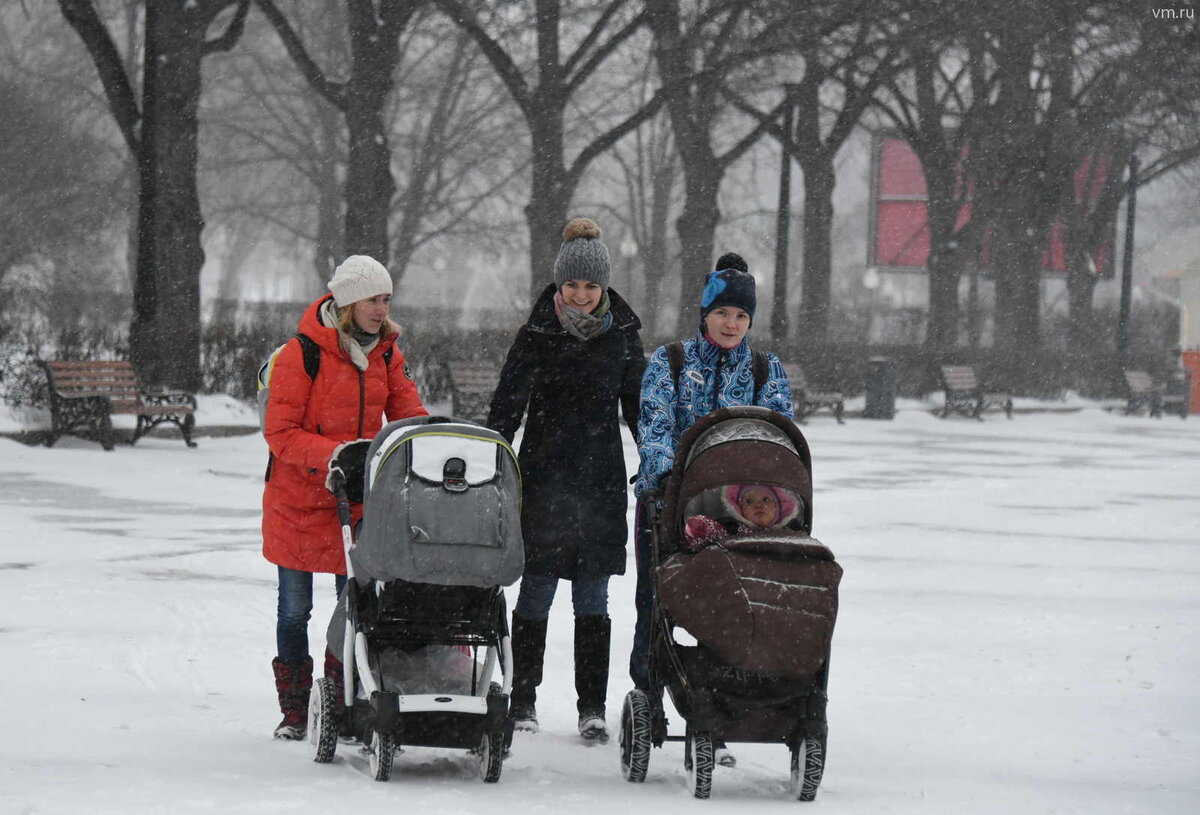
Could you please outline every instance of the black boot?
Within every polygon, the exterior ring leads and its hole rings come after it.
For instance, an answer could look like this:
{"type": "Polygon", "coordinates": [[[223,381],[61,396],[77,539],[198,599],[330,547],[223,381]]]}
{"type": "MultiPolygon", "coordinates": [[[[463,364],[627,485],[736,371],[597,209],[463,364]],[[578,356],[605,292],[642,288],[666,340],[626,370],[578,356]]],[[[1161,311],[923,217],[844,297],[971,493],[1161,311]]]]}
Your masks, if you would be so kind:
{"type": "Polygon", "coordinates": [[[510,699],[510,715],[515,729],[537,732],[538,724],[535,705],[537,688],[541,683],[548,621],[533,621],[522,618],[514,613],[512,620],[512,642],[514,671],[512,691],[510,699]]]}
{"type": "Polygon", "coordinates": [[[606,724],[606,702],[609,667],[611,628],[610,618],[606,616],[576,616],[574,634],[574,659],[579,731],[585,740],[607,742],[609,735],[606,724]]]}

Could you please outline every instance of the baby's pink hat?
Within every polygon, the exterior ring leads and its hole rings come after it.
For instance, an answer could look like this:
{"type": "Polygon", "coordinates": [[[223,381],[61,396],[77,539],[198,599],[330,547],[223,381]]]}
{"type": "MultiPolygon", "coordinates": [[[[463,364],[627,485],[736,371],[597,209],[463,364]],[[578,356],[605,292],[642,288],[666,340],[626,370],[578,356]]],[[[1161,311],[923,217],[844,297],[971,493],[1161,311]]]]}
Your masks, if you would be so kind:
{"type": "Polygon", "coordinates": [[[731,484],[722,488],[722,500],[728,510],[732,513],[734,517],[745,523],[752,523],[741,514],[740,505],[740,496],[742,491],[754,487],[765,488],[771,490],[776,499],[779,513],[772,526],[782,526],[797,517],[799,510],[799,502],[796,496],[788,489],[762,484],[731,484]]]}

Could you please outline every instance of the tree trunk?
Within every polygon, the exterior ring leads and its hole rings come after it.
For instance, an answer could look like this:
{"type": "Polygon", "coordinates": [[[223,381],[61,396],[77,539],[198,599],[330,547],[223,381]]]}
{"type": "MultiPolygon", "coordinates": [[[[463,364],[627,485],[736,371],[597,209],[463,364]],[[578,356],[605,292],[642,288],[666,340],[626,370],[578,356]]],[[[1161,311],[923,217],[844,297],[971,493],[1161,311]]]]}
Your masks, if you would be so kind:
{"type": "Polygon", "coordinates": [[[706,276],[712,269],[716,228],[720,220],[718,197],[720,175],[693,169],[690,173],[686,167],[685,200],[681,214],[675,223],[681,246],[681,295],[679,313],[681,318],[677,326],[677,333],[688,335],[694,325],[699,325],[699,309],[706,276]]]}
{"type": "Polygon", "coordinates": [[[675,165],[673,158],[662,165],[652,177],[652,196],[647,245],[642,249],[643,272],[646,282],[646,330],[652,334],[666,334],[663,316],[660,312],[661,306],[661,296],[666,282],[671,276],[667,228],[672,189],[675,176],[675,165]]]}
{"type": "Polygon", "coordinates": [[[930,249],[928,259],[928,292],[929,302],[925,343],[925,349],[938,358],[943,358],[956,347],[958,338],[959,312],[959,282],[962,270],[961,261],[971,249],[962,245],[965,229],[955,230],[960,203],[953,192],[954,183],[952,174],[947,178],[940,178],[926,166],[927,194],[927,219],[930,235],[930,249]]]}
{"type": "Polygon", "coordinates": [[[343,230],[345,222],[342,188],[337,169],[341,163],[337,156],[338,132],[340,128],[340,114],[331,106],[318,102],[317,122],[320,132],[319,143],[324,159],[315,169],[314,179],[317,189],[316,232],[312,256],[312,267],[314,274],[314,292],[323,292],[338,262],[346,256],[343,230]]]}
{"type": "Polygon", "coordinates": [[[200,273],[204,260],[201,238],[203,224],[196,183],[197,160],[198,109],[201,87],[201,63],[206,30],[183,5],[150,3],[147,7],[139,171],[139,250],[135,269],[134,310],[130,336],[131,358],[144,383],[194,391],[200,387],[200,273]]]}
{"type": "Polygon", "coordinates": [[[831,234],[833,219],[833,195],[835,183],[835,174],[831,156],[822,154],[801,158],[804,178],[803,249],[802,292],[798,330],[801,347],[814,348],[823,345],[827,339],[831,293],[831,234]]]}
{"type": "Polygon", "coordinates": [[[553,279],[553,268],[561,243],[561,234],[574,189],[568,189],[567,174],[563,164],[563,130],[562,105],[547,97],[547,92],[543,91],[534,114],[529,119],[532,141],[531,184],[530,199],[525,209],[530,238],[530,303],[534,302],[543,289],[553,279]]]}
{"type": "Polygon", "coordinates": [[[1029,210],[1019,205],[1025,196],[1013,196],[995,222],[993,237],[993,260],[995,272],[996,310],[995,346],[1006,367],[1014,371],[1020,366],[1023,352],[1036,350],[1040,344],[1040,269],[1044,246],[1045,229],[1028,216],[1029,210]]]}

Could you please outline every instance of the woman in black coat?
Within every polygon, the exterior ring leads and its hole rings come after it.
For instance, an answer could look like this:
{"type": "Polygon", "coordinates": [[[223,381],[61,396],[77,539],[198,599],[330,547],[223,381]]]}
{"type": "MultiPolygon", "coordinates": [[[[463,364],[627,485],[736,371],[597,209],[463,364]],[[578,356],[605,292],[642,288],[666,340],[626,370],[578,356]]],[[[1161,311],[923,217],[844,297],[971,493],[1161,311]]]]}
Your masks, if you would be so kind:
{"type": "Polygon", "coordinates": [[[514,681],[510,703],[515,728],[536,732],[536,689],[541,681],[549,611],[560,579],[571,580],[575,618],[574,661],[580,735],[589,740],[607,741],[605,711],[611,626],[607,610],[608,577],[625,572],[627,481],[616,407],[636,439],[641,376],[645,365],[637,315],[609,285],[610,259],[595,222],[579,217],[568,223],[554,270],[554,282],[544,290],[509,351],[489,412],[487,424],[511,441],[528,410],[519,457],[523,481],[522,531],[526,556],[525,572],[513,617],[514,681]]]}

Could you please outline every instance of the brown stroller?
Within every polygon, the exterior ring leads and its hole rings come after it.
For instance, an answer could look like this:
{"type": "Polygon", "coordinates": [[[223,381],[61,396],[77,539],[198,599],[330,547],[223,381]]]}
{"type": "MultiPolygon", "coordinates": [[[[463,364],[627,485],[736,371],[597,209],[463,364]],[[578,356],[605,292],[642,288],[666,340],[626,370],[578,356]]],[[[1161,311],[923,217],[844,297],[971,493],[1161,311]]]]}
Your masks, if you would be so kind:
{"type": "Polygon", "coordinates": [[[842,570],[827,547],[809,535],[812,525],[811,458],[803,435],[792,421],[762,407],[723,408],[700,420],[683,435],[662,494],[641,496],[652,528],[653,598],[649,668],[651,694],[637,688],[626,695],[621,718],[620,743],[622,774],[631,783],[645,780],[651,746],[661,747],[664,741],[684,741],[689,784],[694,797],[707,798],[711,791],[715,741],[783,744],[790,750],[792,791],[801,800],[814,800],[823,773],[827,733],[826,707],[829,658],[842,570]],[[743,482],[786,489],[798,499],[797,515],[785,527],[738,533],[694,553],[685,545],[684,520],[692,515],[720,516],[720,505],[714,499],[725,486],[743,482]],[[684,735],[669,736],[661,689],[665,688],[686,725],[684,735]]]}

